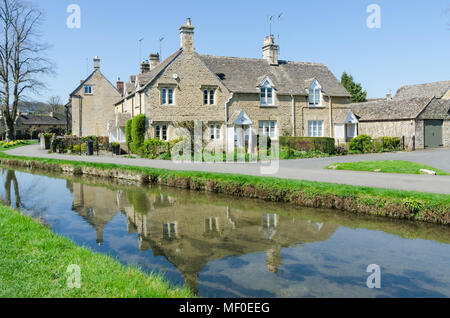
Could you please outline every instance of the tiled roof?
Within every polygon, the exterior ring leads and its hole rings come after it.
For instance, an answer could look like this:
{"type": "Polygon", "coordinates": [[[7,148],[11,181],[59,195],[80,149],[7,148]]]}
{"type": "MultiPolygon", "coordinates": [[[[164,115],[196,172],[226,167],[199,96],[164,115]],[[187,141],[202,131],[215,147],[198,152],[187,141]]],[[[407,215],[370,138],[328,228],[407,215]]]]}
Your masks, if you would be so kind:
{"type": "Polygon", "coordinates": [[[395,99],[415,98],[420,97],[432,97],[441,98],[450,88],[450,81],[443,81],[439,82],[430,83],[400,87],[395,95],[395,99]]]}
{"type": "Polygon", "coordinates": [[[355,103],[349,105],[355,115],[359,117],[359,121],[377,121],[400,120],[416,119],[425,108],[432,100],[432,98],[426,97],[419,97],[421,98],[397,99],[388,99],[377,101],[362,103],[355,103]]]}
{"type": "Polygon", "coordinates": [[[22,125],[66,125],[66,118],[64,117],[39,116],[30,115],[20,115],[18,119],[22,125]]]}
{"type": "Polygon", "coordinates": [[[207,55],[198,55],[208,68],[221,79],[222,82],[230,91],[240,93],[257,93],[257,87],[266,76],[270,78],[279,94],[283,94],[308,95],[307,89],[314,79],[318,80],[325,94],[332,96],[341,96],[349,97],[350,95],[338,80],[324,64],[292,62],[286,61],[280,61],[278,66],[271,65],[266,61],[262,59],[239,58],[233,57],[223,57],[207,55]]]}

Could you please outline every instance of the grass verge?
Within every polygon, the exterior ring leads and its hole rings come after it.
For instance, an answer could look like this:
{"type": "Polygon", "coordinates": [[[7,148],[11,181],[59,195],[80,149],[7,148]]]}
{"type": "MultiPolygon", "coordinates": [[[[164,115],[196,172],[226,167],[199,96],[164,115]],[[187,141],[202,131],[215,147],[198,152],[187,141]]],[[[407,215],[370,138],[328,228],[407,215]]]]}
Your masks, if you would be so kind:
{"type": "Polygon", "coordinates": [[[67,238],[61,237],[31,218],[11,208],[0,205],[0,297],[29,298],[99,298],[121,298],[134,297],[158,298],[193,297],[192,293],[187,288],[176,288],[165,281],[161,275],[157,274],[148,275],[135,267],[126,267],[111,257],[78,246],[67,238]],[[69,288],[67,282],[72,280],[72,272],[67,272],[68,266],[73,264],[78,265],[81,271],[81,288],[69,288]]]}
{"type": "Polygon", "coordinates": [[[143,167],[112,164],[104,164],[52,159],[11,156],[0,152],[0,163],[6,165],[27,168],[34,168],[57,172],[63,172],[75,175],[88,175],[131,180],[143,183],[151,183],[193,190],[228,194],[240,197],[256,198],[276,202],[287,202],[307,207],[320,208],[327,208],[363,214],[384,216],[401,219],[417,220],[442,224],[450,224],[450,195],[417,192],[375,188],[308,181],[231,174],[188,171],[176,171],[143,167]]]}
{"type": "Polygon", "coordinates": [[[439,175],[450,175],[450,173],[425,165],[419,163],[415,163],[406,161],[364,161],[360,162],[336,163],[326,167],[326,169],[344,170],[376,172],[387,173],[410,174],[422,174],[419,170],[424,169],[435,171],[439,175]]]}

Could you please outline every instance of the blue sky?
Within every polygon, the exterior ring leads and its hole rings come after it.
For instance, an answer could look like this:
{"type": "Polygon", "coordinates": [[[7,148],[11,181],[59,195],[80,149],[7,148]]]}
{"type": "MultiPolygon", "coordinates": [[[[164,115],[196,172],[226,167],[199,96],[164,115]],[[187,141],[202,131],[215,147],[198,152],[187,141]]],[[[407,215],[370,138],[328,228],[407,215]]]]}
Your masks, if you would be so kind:
{"type": "Polygon", "coordinates": [[[179,27],[190,16],[195,27],[195,46],[198,53],[226,56],[260,57],[263,38],[270,32],[266,17],[284,12],[279,24],[274,22],[273,31],[277,39],[280,33],[281,59],[325,63],[339,79],[343,71],[349,72],[368,92],[369,97],[383,97],[390,89],[394,93],[402,85],[445,80],[450,80],[450,13],[445,13],[450,7],[450,0],[415,1],[397,0],[363,0],[281,1],[234,1],[177,1],[130,0],[126,1],[89,0],[33,0],[47,15],[42,27],[43,41],[53,46],[48,55],[55,62],[57,75],[48,79],[48,90],[34,98],[45,101],[49,96],[58,95],[66,102],[69,94],[86,76],[86,60],[88,60],[88,73],[92,71],[92,58],[97,54],[101,59],[102,71],[114,84],[118,76],[125,80],[139,69],[139,51],[138,40],[143,37],[142,47],[143,59],[151,53],[159,51],[158,38],[164,37],[162,55],[166,57],[179,47],[179,27]],[[366,10],[370,4],[378,4],[381,8],[381,29],[369,29],[365,23],[369,15],[366,10]],[[69,15],[66,11],[69,4],[78,4],[81,9],[81,29],[70,29],[65,25],[69,15]]]}

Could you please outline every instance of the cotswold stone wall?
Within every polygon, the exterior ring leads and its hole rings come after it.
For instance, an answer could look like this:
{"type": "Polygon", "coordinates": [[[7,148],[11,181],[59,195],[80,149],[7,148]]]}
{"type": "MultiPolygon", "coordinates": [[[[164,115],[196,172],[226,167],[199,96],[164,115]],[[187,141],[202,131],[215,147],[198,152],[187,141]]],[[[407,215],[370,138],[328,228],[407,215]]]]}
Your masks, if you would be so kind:
{"type": "Polygon", "coordinates": [[[450,120],[444,120],[443,127],[443,141],[444,147],[450,147],[450,120]]]}
{"type": "Polygon", "coordinates": [[[107,122],[114,119],[114,104],[120,99],[120,95],[108,81],[100,72],[95,72],[91,78],[84,85],[91,85],[93,94],[89,95],[84,93],[84,86],[79,89],[74,95],[81,95],[81,98],[72,97],[72,128],[74,136],[80,136],[84,137],[93,135],[100,136],[107,136],[107,122]]]}
{"type": "MultiPolygon", "coordinates": [[[[418,125],[419,129],[416,129],[416,122],[409,120],[404,120],[402,121],[394,121],[372,122],[360,122],[358,128],[358,135],[368,135],[373,138],[386,137],[398,137],[400,138],[405,137],[405,147],[408,149],[412,149],[412,137],[416,135],[416,149],[420,144],[423,149],[423,130],[424,129],[420,130],[420,123],[418,125]]],[[[422,123],[423,128],[423,121],[418,121],[422,123]]]]}

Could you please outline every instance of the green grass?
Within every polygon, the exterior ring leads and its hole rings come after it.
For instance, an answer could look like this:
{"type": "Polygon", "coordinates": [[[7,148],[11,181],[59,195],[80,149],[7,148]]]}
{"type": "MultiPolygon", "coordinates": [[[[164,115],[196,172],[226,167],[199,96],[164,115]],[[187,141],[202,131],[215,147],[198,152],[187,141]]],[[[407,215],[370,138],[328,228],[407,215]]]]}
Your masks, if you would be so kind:
{"type": "Polygon", "coordinates": [[[75,298],[79,297],[96,298],[100,297],[109,298],[120,298],[135,297],[158,298],[193,297],[192,293],[186,288],[177,288],[171,285],[159,274],[146,274],[136,267],[124,266],[111,257],[102,254],[98,254],[88,249],[78,246],[68,239],[56,235],[47,227],[13,209],[0,205],[0,297],[17,298],[61,298],[75,298]],[[71,279],[67,269],[70,264],[77,264],[81,270],[81,288],[69,289],[67,282],[71,279]]]}
{"type": "Polygon", "coordinates": [[[13,149],[21,147],[28,145],[36,144],[39,142],[36,140],[26,140],[21,144],[19,144],[14,146],[8,147],[4,147],[1,143],[0,146],[0,151],[12,150],[13,149]]]}
{"type": "Polygon", "coordinates": [[[368,161],[366,162],[361,162],[337,163],[327,166],[326,169],[346,170],[359,171],[369,171],[374,172],[379,169],[381,173],[387,173],[410,174],[422,174],[419,170],[424,169],[435,171],[439,175],[450,175],[450,173],[422,164],[405,161],[368,161]]]}

